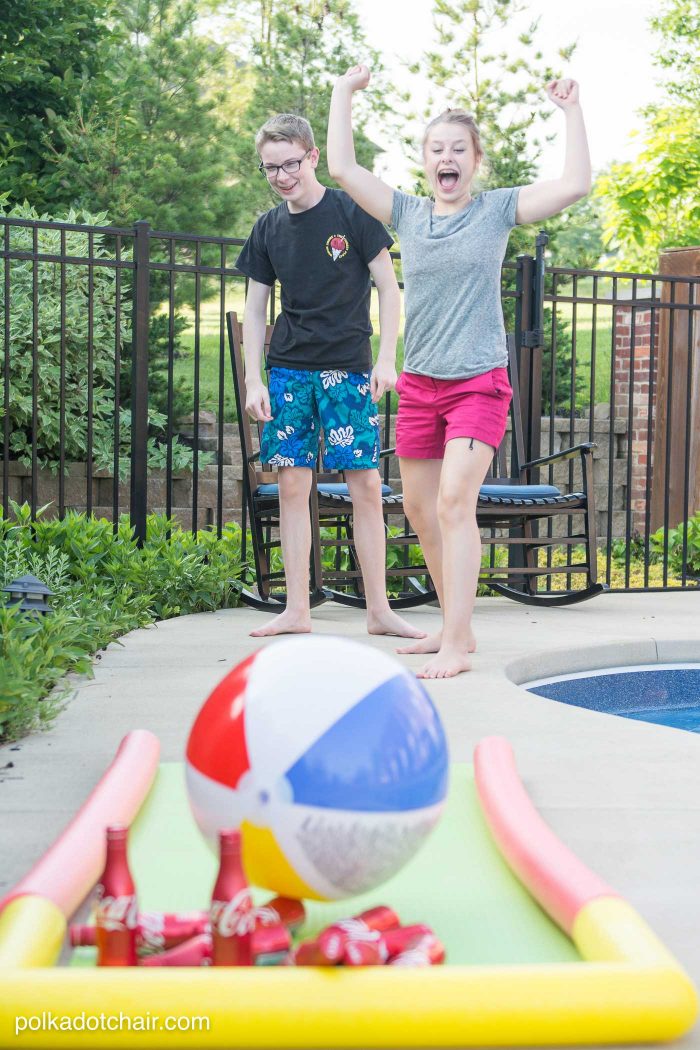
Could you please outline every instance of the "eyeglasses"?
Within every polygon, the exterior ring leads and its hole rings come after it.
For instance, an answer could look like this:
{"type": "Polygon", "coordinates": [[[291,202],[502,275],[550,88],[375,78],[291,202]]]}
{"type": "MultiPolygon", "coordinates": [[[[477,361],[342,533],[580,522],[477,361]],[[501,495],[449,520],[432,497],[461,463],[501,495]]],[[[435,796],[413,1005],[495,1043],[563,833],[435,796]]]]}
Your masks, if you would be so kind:
{"type": "Polygon", "coordinates": [[[277,179],[279,174],[280,170],[287,174],[292,175],[298,173],[303,162],[313,150],[307,150],[305,154],[300,158],[287,161],[280,165],[270,164],[266,165],[261,162],[257,168],[266,179],[277,179]]]}

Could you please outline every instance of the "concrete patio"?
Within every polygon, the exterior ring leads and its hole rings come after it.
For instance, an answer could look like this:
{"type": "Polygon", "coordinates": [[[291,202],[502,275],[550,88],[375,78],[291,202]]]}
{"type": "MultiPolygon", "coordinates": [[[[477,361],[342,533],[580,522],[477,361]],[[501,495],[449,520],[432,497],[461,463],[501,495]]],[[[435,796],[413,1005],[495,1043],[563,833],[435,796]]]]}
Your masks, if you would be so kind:
{"type": "MultiPolygon", "coordinates": [[[[515,683],[566,671],[631,663],[700,660],[700,619],[697,593],[607,594],[577,607],[539,610],[496,598],[478,600],[475,622],[479,646],[471,674],[427,684],[446,726],[453,760],[470,761],[475,743],[483,736],[501,733],[510,739],[524,783],[540,812],[566,844],[636,907],[700,985],[700,735],[569,707],[528,693],[515,683]]],[[[163,760],[181,760],[190,726],[203,699],[228,670],[260,645],[247,634],[265,615],[240,609],[179,618],[130,634],[96,659],[93,680],[76,680],[76,693],[49,731],[0,749],[0,810],[4,839],[0,892],[5,892],[22,876],[76,811],[111,759],[122,736],[133,728],[146,727],[160,736],[163,760]]],[[[314,631],[354,638],[391,653],[396,639],[367,637],[362,613],[328,603],[313,612],[314,631]]],[[[440,618],[436,608],[423,608],[406,614],[415,624],[432,631],[440,618]]],[[[677,1046],[700,1048],[700,1028],[677,1046]]],[[[418,668],[421,657],[408,657],[405,665],[418,668]]]]}

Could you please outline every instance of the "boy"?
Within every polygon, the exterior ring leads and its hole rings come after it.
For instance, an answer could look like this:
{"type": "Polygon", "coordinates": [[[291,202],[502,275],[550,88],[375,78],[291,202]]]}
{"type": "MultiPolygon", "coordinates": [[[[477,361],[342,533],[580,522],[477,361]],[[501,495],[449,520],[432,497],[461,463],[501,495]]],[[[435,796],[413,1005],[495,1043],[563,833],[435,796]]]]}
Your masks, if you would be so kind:
{"type": "Polygon", "coordinates": [[[308,504],[321,427],[325,431],[325,469],[345,471],[354,510],[354,537],[365,588],[368,632],[414,638],[425,637],[390,609],[385,590],[385,537],[379,473],[379,418],[374,404],[396,383],[395,352],[401,300],[388,249],[393,242],[382,225],[357,207],[343,191],[326,188],[315,178],[319,155],[309,123],[301,117],[285,113],[267,120],[255,138],[260,170],[282,202],[258,219],[235,265],[250,278],[243,325],[243,337],[246,360],[246,410],[257,420],[265,421],[260,459],[279,467],[280,532],[287,587],[286,610],[250,634],[254,637],[311,631],[308,570],[311,539],[308,504]],[[282,311],[276,322],[269,353],[269,392],[260,378],[268,298],[276,278],[280,282],[282,311]],[[370,274],[378,288],[381,335],[377,364],[371,369],[370,274]]]}

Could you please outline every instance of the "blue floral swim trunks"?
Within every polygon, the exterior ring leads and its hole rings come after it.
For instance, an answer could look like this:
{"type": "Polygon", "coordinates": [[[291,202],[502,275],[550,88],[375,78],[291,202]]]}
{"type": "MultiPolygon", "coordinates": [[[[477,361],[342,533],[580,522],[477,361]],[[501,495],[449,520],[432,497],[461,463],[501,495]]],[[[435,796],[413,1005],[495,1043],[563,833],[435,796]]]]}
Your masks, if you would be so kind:
{"type": "Polygon", "coordinates": [[[326,470],[370,469],[378,467],[380,447],[378,408],[370,399],[370,372],[356,373],[340,370],[312,371],[271,367],[269,374],[269,392],[273,419],[265,425],[261,443],[261,461],[276,466],[313,466],[317,457],[321,430],[324,436],[323,463],[326,470]]]}

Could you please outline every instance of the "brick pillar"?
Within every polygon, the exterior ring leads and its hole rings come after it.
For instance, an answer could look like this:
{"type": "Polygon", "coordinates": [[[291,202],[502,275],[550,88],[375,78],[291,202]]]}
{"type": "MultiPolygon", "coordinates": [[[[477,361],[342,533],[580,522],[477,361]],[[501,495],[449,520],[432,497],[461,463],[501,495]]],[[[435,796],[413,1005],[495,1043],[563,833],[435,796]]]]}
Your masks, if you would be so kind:
{"type": "Polygon", "coordinates": [[[633,308],[619,308],[616,315],[615,338],[615,418],[627,420],[627,455],[632,458],[631,485],[627,497],[631,502],[633,531],[644,532],[646,506],[650,495],[647,484],[647,468],[649,459],[653,456],[653,421],[655,413],[657,364],[659,340],[659,310],[655,312],[653,326],[654,362],[651,376],[652,309],[634,308],[634,326],[633,321],[633,308]],[[632,378],[632,419],[629,418],[630,399],[630,370],[632,355],[632,337],[634,327],[634,360],[632,378]],[[649,441],[649,388],[653,380],[651,411],[652,422],[651,445],[649,441]]]}

